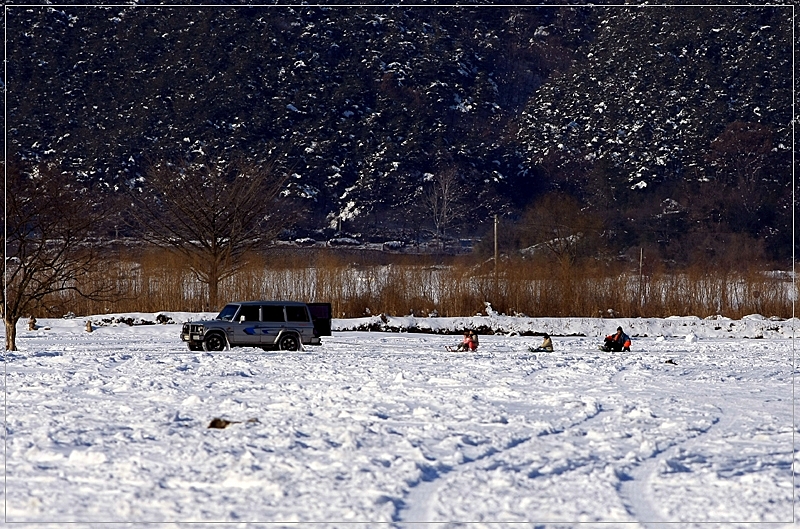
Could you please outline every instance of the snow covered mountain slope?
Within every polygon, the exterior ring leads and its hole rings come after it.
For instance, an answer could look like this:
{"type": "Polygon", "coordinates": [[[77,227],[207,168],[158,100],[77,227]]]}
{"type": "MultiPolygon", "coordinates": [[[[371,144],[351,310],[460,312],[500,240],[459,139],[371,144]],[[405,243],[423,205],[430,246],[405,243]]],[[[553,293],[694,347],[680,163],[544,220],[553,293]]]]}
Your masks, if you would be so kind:
{"type": "Polygon", "coordinates": [[[79,179],[103,183],[110,191],[144,176],[149,165],[205,156],[226,159],[237,154],[259,164],[270,162],[289,177],[287,192],[310,207],[301,229],[343,226],[349,231],[374,235],[430,228],[430,213],[422,204],[431,176],[456,171],[459,197],[468,194],[465,231],[474,236],[495,213],[517,215],[532,201],[553,188],[569,193],[610,218],[608,228],[629,242],[641,234],[667,231],[676,238],[690,228],[715,229],[716,238],[729,231],[758,237],[774,252],[789,246],[792,134],[792,5],[638,6],[408,6],[47,6],[9,5],[6,20],[9,153],[14,161],[52,163],[79,179]]]}

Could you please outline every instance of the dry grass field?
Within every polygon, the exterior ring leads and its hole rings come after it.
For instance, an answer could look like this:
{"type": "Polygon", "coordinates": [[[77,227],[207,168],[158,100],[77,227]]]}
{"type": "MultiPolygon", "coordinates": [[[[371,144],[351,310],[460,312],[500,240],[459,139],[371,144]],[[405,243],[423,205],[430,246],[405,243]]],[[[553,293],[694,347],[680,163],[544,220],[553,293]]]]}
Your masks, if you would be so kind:
{"type": "MultiPolygon", "coordinates": [[[[280,248],[262,255],[250,255],[235,274],[220,283],[220,296],[224,301],[252,299],[290,299],[331,302],[335,317],[358,317],[370,314],[468,316],[484,310],[488,301],[496,311],[510,315],[523,314],[532,317],[609,316],[609,309],[621,317],[709,316],[719,314],[733,318],[756,313],[766,316],[791,317],[793,290],[790,274],[745,267],[725,270],[696,266],[681,270],[651,267],[641,276],[637,266],[629,262],[565,264],[519,258],[501,259],[497,266],[469,255],[453,256],[409,255],[372,251],[280,248]]],[[[113,297],[101,300],[84,299],[68,291],[48,300],[40,315],[60,316],[65,313],[98,314],[113,312],[198,311],[219,309],[206,306],[206,287],[191,272],[191,263],[171,252],[154,248],[116,250],[93,275],[95,281],[115,281],[118,291],[113,297]]]]}

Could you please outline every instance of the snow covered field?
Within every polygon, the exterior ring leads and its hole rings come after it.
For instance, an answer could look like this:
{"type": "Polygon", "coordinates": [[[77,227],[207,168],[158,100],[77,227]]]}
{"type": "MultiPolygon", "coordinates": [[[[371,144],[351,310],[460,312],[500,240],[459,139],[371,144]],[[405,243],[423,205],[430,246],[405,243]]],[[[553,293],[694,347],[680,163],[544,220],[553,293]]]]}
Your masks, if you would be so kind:
{"type": "MultiPolygon", "coordinates": [[[[773,527],[792,526],[793,504],[799,493],[793,486],[793,341],[790,321],[769,326],[759,340],[731,330],[757,324],[748,322],[687,326],[670,319],[625,321],[625,328],[639,334],[631,353],[606,353],[595,349],[602,335],[615,330],[618,320],[543,320],[526,323],[554,333],[555,353],[528,352],[541,338],[506,335],[483,336],[476,353],[448,353],[444,349],[459,337],[434,334],[337,331],[320,346],[294,353],[241,349],[217,353],[190,352],[179,340],[179,325],[107,325],[85,333],[85,319],[39,320],[40,330],[28,332],[20,321],[17,352],[6,353],[5,521],[45,527],[102,525],[106,522],[156,522],[150,528],[179,522],[281,522],[269,525],[332,527],[410,527],[520,527],[511,522],[529,522],[548,527],[567,527],[579,522],[612,522],[602,527],[654,528],[665,522],[686,522],[679,527],[773,527]],[[236,422],[223,429],[207,428],[214,417],[236,422]],[[573,333],[586,336],[556,336],[566,325],[573,333]]],[[[349,328],[352,322],[336,320],[335,329],[349,328]]],[[[200,315],[172,314],[176,321],[200,315]]]]}

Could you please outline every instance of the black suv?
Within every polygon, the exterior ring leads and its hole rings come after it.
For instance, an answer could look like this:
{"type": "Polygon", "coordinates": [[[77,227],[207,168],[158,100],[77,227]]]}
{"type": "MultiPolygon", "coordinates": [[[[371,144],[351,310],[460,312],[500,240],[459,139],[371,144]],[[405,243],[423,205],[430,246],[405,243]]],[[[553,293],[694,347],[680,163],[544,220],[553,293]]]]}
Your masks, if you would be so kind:
{"type": "Polygon", "coordinates": [[[320,345],[322,336],[331,336],[331,305],[327,303],[308,303],[285,301],[247,301],[230,303],[223,308],[214,320],[184,323],[180,339],[188,343],[189,350],[219,351],[232,347],[241,346],[260,347],[266,350],[274,349],[294,351],[301,349],[303,345],[320,345]]]}

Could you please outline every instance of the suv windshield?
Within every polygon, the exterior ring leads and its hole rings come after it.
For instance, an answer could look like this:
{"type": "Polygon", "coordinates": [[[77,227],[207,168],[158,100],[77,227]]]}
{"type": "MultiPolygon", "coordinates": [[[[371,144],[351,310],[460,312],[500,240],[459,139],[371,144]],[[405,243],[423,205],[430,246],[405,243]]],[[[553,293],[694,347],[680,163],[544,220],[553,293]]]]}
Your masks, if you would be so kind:
{"type": "Polygon", "coordinates": [[[226,305],[218,315],[216,319],[227,321],[232,321],[234,317],[239,306],[234,304],[226,305]]]}

